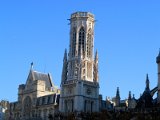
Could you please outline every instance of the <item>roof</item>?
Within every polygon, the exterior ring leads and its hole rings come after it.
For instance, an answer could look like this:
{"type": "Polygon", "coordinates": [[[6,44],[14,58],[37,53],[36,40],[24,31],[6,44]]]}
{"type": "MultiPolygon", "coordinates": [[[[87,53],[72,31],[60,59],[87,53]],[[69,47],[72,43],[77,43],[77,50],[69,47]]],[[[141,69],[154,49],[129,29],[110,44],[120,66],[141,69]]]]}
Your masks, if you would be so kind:
{"type": "Polygon", "coordinates": [[[48,88],[53,87],[52,79],[50,74],[48,73],[43,73],[35,71],[32,69],[31,69],[27,79],[27,81],[32,80],[33,81],[37,80],[41,80],[45,81],[46,87],[48,88]]]}
{"type": "Polygon", "coordinates": [[[52,95],[48,95],[37,98],[37,101],[36,106],[47,105],[51,104],[55,104],[55,105],[59,104],[59,102],[60,94],[50,94],[52,95]]]}
{"type": "Polygon", "coordinates": [[[34,72],[32,73],[34,77],[34,80],[44,80],[46,83],[47,88],[48,87],[52,87],[53,86],[51,81],[51,77],[50,74],[41,73],[36,71],[32,71],[34,72]]]}

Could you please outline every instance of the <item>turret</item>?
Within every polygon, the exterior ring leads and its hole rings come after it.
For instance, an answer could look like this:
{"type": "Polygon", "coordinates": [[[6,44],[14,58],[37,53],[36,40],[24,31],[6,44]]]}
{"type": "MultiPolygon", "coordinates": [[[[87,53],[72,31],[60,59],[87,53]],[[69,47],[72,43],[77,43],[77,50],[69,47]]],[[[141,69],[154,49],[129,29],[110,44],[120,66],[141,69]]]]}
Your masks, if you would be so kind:
{"type": "Polygon", "coordinates": [[[131,91],[129,91],[128,100],[129,100],[133,99],[131,97],[131,91]]]}
{"type": "Polygon", "coordinates": [[[18,101],[21,102],[24,90],[25,90],[25,86],[26,85],[22,84],[20,86],[19,84],[18,93],[18,101]]]}
{"type": "Polygon", "coordinates": [[[129,91],[128,100],[128,109],[132,108],[131,107],[132,99],[131,95],[131,91],[129,91]]]}
{"type": "Polygon", "coordinates": [[[134,93],[132,99],[135,99],[135,96],[134,93]]]}

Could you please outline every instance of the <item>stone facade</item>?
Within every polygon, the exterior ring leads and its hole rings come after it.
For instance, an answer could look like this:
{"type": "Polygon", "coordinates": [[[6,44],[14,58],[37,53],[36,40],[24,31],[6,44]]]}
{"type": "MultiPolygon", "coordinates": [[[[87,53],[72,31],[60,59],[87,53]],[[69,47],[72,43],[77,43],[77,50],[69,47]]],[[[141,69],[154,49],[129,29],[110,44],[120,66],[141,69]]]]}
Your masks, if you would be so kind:
{"type": "Polygon", "coordinates": [[[99,111],[99,91],[98,70],[98,54],[96,51],[95,59],[93,59],[94,32],[94,22],[95,22],[93,14],[86,12],[76,12],[71,15],[70,22],[70,46],[68,56],[67,55],[67,51],[65,50],[63,65],[62,75],[61,88],[60,103],[59,110],[62,112],[71,112],[76,111],[91,112],[95,112],[99,111]]]}
{"type": "Polygon", "coordinates": [[[6,116],[5,115],[6,111],[8,110],[9,102],[5,100],[1,100],[0,103],[0,120],[5,120],[6,116]]]}
{"type": "Polygon", "coordinates": [[[60,90],[52,83],[52,79],[50,74],[42,73],[33,70],[33,65],[32,63],[31,67],[26,83],[27,84],[23,84],[19,85],[18,92],[18,101],[16,102],[10,103],[9,110],[9,114],[10,112],[9,118],[13,118],[16,120],[39,119],[47,120],[50,113],[51,114],[53,115],[55,111],[58,111],[58,104],[60,96],[60,90]]]}

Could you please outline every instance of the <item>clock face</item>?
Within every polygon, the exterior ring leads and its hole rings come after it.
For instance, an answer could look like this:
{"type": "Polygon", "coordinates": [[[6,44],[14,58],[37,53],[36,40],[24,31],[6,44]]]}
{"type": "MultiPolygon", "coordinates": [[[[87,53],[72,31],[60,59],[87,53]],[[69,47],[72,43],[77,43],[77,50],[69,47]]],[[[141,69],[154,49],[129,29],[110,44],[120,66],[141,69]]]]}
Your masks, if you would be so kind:
{"type": "Polygon", "coordinates": [[[87,88],[86,92],[89,96],[91,93],[91,88],[87,88]]]}

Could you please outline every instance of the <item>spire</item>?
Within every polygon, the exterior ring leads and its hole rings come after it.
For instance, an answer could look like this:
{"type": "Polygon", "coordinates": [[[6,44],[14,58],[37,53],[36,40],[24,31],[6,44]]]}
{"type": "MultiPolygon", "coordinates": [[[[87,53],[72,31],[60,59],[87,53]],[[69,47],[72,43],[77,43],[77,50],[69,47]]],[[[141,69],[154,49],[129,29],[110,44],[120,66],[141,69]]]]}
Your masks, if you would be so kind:
{"type": "Polygon", "coordinates": [[[156,56],[156,60],[157,64],[160,63],[160,50],[159,48],[159,53],[157,57],[156,56]]]}
{"type": "Polygon", "coordinates": [[[146,78],[146,89],[144,90],[149,91],[150,90],[149,85],[149,78],[147,73],[146,78]]]}
{"type": "Polygon", "coordinates": [[[98,60],[98,53],[96,49],[95,60],[98,60]]]}
{"type": "Polygon", "coordinates": [[[117,89],[115,101],[115,106],[119,106],[120,104],[120,98],[119,87],[117,87],[117,89]]]}
{"type": "Polygon", "coordinates": [[[131,100],[131,91],[129,91],[128,101],[129,100],[131,100]]]}
{"type": "Polygon", "coordinates": [[[67,49],[65,49],[63,61],[65,61],[63,62],[67,61],[67,49]]]}
{"type": "Polygon", "coordinates": [[[65,49],[63,61],[63,66],[61,80],[61,84],[65,81],[67,80],[67,69],[68,65],[67,56],[67,50],[65,49]]]}
{"type": "Polygon", "coordinates": [[[31,62],[31,68],[29,69],[33,70],[33,62],[31,62]]]}
{"type": "Polygon", "coordinates": [[[117,87],[116,98],[120,98],[119,87],[117,87]]]}

